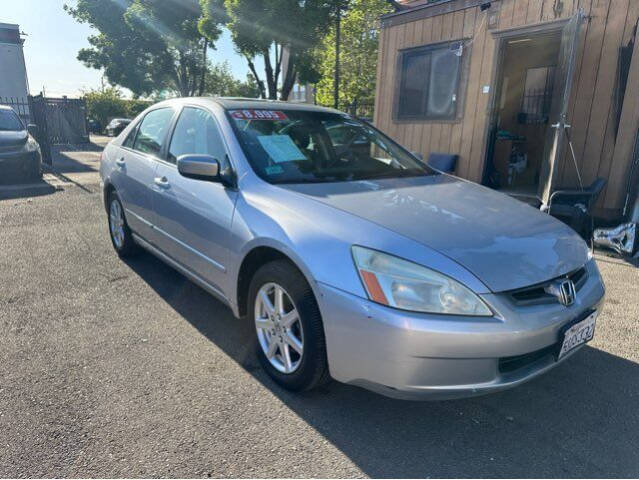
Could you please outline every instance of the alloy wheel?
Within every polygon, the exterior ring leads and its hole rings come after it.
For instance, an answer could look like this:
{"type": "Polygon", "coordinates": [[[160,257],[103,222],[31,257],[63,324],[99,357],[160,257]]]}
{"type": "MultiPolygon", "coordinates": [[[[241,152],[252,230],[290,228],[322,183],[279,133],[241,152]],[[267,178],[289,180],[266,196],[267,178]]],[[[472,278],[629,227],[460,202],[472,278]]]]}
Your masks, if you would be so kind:
{"type": "Polygon", "coordinates": [[[271,282],[264,285],[259,289],[255,303],[255,324],[259,343],[266,357],[273,367],[283,373],[290,374],[297,370],[303,357],[304,343],[304,337],[302,325],[298,312],[288,293],[280,285],[271,282]]]}
{"type": "Polygon", "coordinates": [[[124,243],[125,238],[124,223],[124,218],[121,205],[116,199],[111,201],[109,213],[109,224],[112,238],[116,248],[121,249],[124,243]]]}

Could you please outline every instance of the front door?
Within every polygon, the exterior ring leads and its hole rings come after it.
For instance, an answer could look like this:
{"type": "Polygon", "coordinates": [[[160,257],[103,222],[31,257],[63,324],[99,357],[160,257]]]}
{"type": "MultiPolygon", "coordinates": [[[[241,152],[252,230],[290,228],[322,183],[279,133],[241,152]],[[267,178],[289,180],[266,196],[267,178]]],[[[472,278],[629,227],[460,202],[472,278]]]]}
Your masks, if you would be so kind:
{"type": "Polygon", "coordinates": [[[231,239],[230,230],[237,192],[226,187],[221,183],[182,177],[176,167],[177,156],[188,154],[207,154],[218,160],[221,171],[228,167],[228,159],[222,138],[213,115],[204,109],[186,106],[181,112],[168,148],[167,161],[159,164],[155,174],[153,201],[155,213],[158,246],[168,255],[211,285],[226,293],[227,287],[225,280],[231,239]]]}
{"type": "Polygon", "coordinates": [[[580,32],[584,16],[584,11],[580,8],[577,12],[563,28],[558,64],[555,74],[555,81],[549,119],[550,127],[546,136],[544,152],[540,171],[539,196],[543,203],[547,204],[558,180],[559,161],[564,153],[566,140],[566,130],[570,128],[567,117],[567,112],[573,83],[576,57],[579,46],[580,32]]]}

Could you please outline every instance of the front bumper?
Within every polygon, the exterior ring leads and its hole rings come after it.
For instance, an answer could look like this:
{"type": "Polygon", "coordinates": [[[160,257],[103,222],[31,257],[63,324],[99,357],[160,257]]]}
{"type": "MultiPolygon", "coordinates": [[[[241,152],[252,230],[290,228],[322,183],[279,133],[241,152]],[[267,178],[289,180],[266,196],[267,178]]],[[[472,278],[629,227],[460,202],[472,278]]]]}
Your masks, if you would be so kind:
{"type": "Polygon", "coordinates": [[[559,332],[562,327],[592,309],[600,309],[606,293],[594,260],[587,264],[588,279],[580,289],[574,304],[568,308],[559,304],[514,307],[503,294],[488,294],[482,296],[496,313],[495,317],[486,318],[419,314],[388,308],[324,284],[318,284],[320,307],[324,321],[329,369],[333,378],[342,382],[361,386],[388,396],[406,399],[445,399],[481,395],[513,387],[544,373],[572,355],[574,351],[559,362],[555,361],[553,347],[559,340],[559,332]]]}
{"type": "Polygon", "coordinates": [[[19,149],[21,150],[10,152],[0,152],[0,172],[3,172],[0,176],[0,184],[10,184],[21,183],[29,181],[37,180],[41,177],[42,161],[40,152],[37,150],[30,150],[19,149]]]}

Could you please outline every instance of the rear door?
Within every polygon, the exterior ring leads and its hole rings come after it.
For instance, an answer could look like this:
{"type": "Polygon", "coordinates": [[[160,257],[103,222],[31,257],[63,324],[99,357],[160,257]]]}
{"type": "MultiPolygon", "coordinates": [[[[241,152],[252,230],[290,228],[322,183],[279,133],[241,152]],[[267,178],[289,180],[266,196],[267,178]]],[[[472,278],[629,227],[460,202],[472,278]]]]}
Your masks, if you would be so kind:
{"type": "Polygon", "coordinates": [[[576,58],[579,47],[581,27],[584,19],[584,13],[581,7],[563,28],[559,59],[555,75],[555,82],[553,88],[553,95],[549,121],[550,127],[546,135],[545,145],[540,174],[539,190],[538,194],[543,203],[547,204],[558,180],[559,162],[564,153],[567,139],[567,134],[566,130],[570,128],[567,117],[567,112],[573,83],[576,58]]]}
{"type": "Polygon", "coordinates": [[[123,143],[116,156],[116,172],[114,172],[114,182],[125,208],[126,219],[132,230],[149,241],[153,241],[153,233],[154,214],[152,206],[152,192],[157,164],[157,159],[165,142],[175,110],[169,106],[147,112],[137,128],[132,131],[123,143]]]}
{"type": "Polygon", "coordinates": [[[165,161],[160,163],[155,174],[153,201],[156,217],[157,242],[159,247],[168,255],[211,285],[224,292],[231,237],[230,230],[237,194],[235,190],[226,187],[221,183],[187,178],[180,175],[175,164],[178,156],[186,154],[205,154],[213,156],[220,163],[220,171],[230,168],[227,152],[216,119],[208,110],[194,106],[185,106],[179,115],[169,145],[165,161]]]}

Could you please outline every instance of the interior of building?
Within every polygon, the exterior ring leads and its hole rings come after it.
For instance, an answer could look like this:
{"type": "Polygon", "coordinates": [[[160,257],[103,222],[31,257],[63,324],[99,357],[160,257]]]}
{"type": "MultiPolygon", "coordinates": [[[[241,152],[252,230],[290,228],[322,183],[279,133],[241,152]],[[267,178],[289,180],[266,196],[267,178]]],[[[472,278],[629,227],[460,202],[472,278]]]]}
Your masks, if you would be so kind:
{"type": "Polygon", "coordinates": [[[503,58],[497,77],[499,81],[495,99],[495,119],[492,142],[489,146],[489,163],[492,167],[489,173],[489,184],[498,189],[525,196],[536,196],[538,188],[541,164],[544,153],[546,135],[549,125],[550,110],[552,103],[554,82],[561,40],[560,33],[531,35],[508,39],[504,43],[502,54],[503,58]]]}

